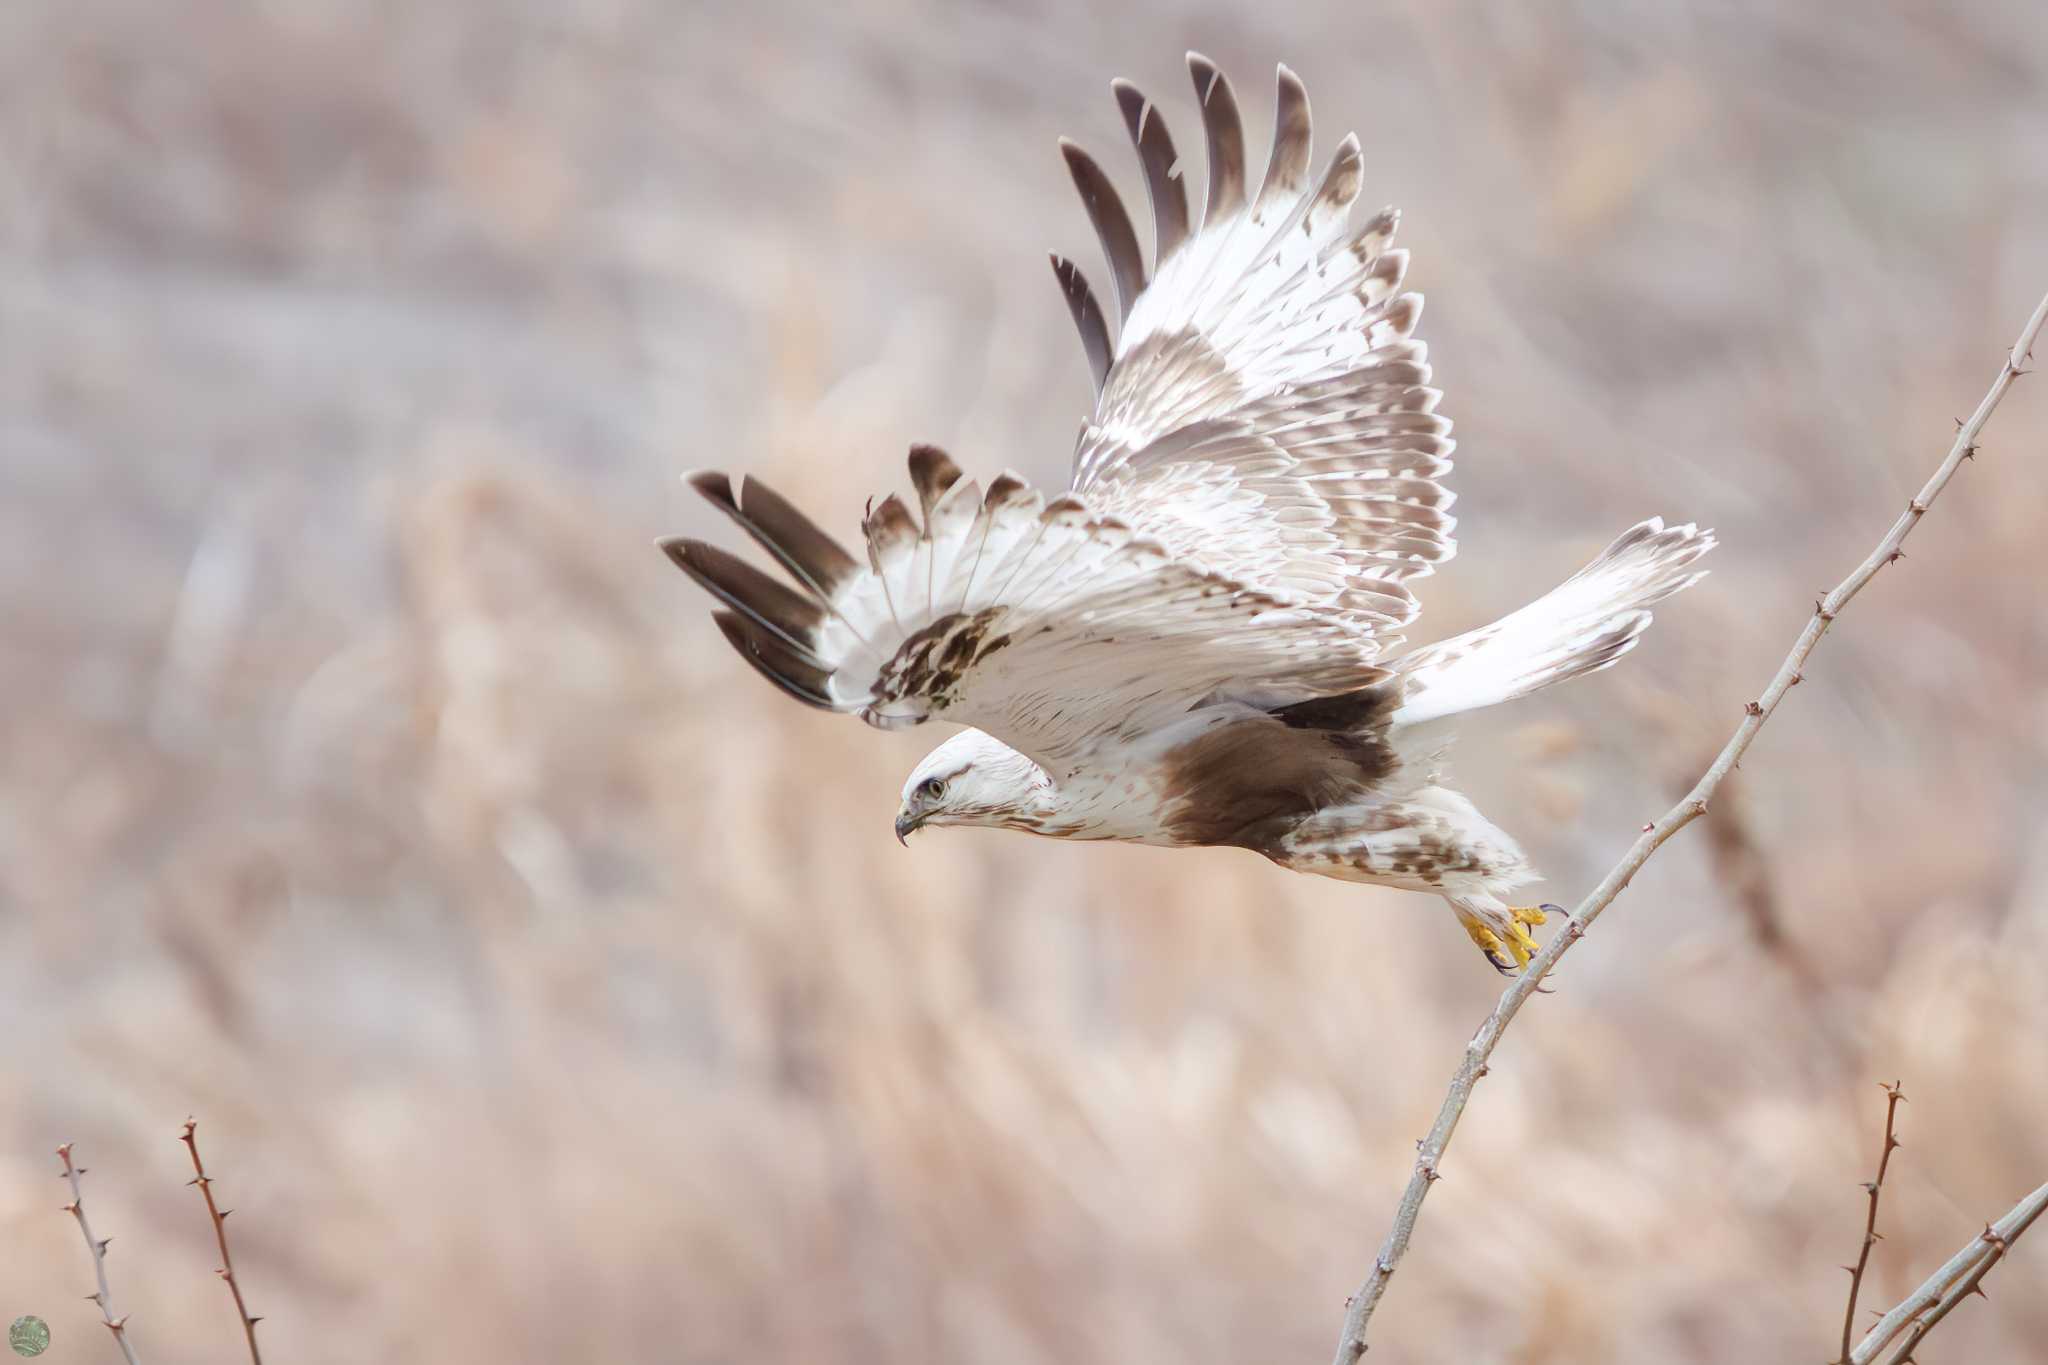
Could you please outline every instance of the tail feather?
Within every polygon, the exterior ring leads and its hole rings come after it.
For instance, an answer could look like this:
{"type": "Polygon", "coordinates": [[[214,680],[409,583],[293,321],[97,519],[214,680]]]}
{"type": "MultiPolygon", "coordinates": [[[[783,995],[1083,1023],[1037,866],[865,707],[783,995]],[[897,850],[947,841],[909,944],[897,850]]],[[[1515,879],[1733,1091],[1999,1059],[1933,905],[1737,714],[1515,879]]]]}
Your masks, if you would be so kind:
{"type": "Polygon", "coordinates": [[[1692,567],[1716,543],[1712,533],[1688,524],[1666,528],[1660,518],[1653,518],[1627,530],[1585,568],[1541,598],[1490,625],[1413,652],[1391,665],[1402,685],[1402,702],[1391,718],[1394,725],[1412,725],[1510,700],[1563,680],[1608,667],[1630,650],[1653,619],[1649,607],[1698,581],[1706,571],[1692,567]]]}

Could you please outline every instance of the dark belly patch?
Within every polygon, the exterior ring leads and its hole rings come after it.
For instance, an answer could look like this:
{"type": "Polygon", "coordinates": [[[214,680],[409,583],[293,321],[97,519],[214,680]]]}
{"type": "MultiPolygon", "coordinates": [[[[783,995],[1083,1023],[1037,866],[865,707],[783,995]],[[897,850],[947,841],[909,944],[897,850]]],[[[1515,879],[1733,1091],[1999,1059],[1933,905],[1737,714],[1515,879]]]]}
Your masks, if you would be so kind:
{"type": "Polygon", "coordinates": [[[1354,799],[1384,782],[1399,763],[1386,739],[1384,718],[1366,729],[1326,729],[1291,723],[1281,714],[1258,713],[1217,726],[1167,752],[1162,763],[1166,830],[1180,843],[1199,845],[1231,845],[1272,853],[1283,835],[1320,809],[1354,799]]]}

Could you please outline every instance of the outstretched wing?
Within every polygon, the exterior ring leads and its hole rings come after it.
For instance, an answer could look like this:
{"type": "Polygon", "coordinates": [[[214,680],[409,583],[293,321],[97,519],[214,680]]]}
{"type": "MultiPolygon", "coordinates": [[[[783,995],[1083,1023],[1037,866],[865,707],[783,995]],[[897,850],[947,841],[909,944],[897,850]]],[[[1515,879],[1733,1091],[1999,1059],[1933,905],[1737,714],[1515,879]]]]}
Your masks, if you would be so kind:
{"type": "Polygon", "coordinates": [[[1288,593],[1251,588],[1179,558],[1073,492],[1050,501],[1007,472],[983,494],[937,449],[921,445],[910,453],[911,474],[923,508],[921,521],[893,494],[874,505],[864,524],[869,557],[863,565],[790,504],[750,477],[736,495],[723,473],[694,474],[692,484],[767,549],[795,581],[795,588],[700,540],[663,541],[672,560],[727,607],[716,616],[730,643],[757,669],[797,699],[894,729],[936,716],[982,728],[1058,773],[1106,735],[1137,737],[1219,693],[1270,706],[1357,689],[1383,678],[1369,622],[1353,614],[1308,606],[1288,593]]]}
{"type": "Polygon", "coordinates": [[[1205,128],[1210,170],[1202,225],[1194,232],[1174,146],[1157,108],[1126,81],[1113,86],[1142,167],[1154,224],[1155,265],[1149,280],[1135,230],[1107,176],[1083,150],[1063,141],[1063,151],[1110,266],[1121,331],[1112,345],[1106,315],[1074,264],[1056,256],[1053,264],[1087,352],[1097,389],[1096,409],[1078,441],[1072,487],[1179,558],[1256,588],[1355,613],[1384,632],[1412,620],[1417,605],[1405,584],[1454,554],[1449,422],[1438,414],[1424,344],[1412,337],[1423,299],[1400,290],[1408,255],[1390,246],[1399,216],[1385,209],[1354,230],[1349,216],[1362,184],[1359,143],[1347,135],[1319,183],[1310,182],[1311,122],[1305,89],[1291,70],[1279,68],[1275,136],[1262,185],[1248,197],[1242,126],[1231,85],[1206,58],[1188,54],[1205,128]]]}

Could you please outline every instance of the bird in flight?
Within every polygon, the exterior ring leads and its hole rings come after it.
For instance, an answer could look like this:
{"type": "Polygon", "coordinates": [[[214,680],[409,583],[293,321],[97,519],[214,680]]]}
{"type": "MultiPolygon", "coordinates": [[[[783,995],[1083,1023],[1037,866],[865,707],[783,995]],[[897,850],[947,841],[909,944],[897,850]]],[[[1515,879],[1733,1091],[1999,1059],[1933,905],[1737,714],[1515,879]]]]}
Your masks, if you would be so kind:
{"type": "Polygon", "coordinates": [[[915,509],[894,493],[870,505],[860,560],[758,480],[700,471],[688,480],[780,564],[787,582],[701,540],[664,540],[669,557],[722,604],[714,620],[739,654],[792,698],[891,730],[937,719],[969,726],[931,751],[903,786],[897,836],[928,826],[993,826],[1058,838],[1248,848],[1293,871],[1441,894],[1489,961],[1504,973],[1528,965],[1545,909],[1508,900],[1534,873],[1517,844],[1442,777],[1443,720],[1614,664],[1650,625],[1650,606],[1695,582],[1712,533],[1651,518],[1629,529],[1565,583],[1491,625],[1404,653],[1396,634],[1418,615],[1413,583],[1453,557],[1450,429],[1415,329],[1423,298],[1401,289],[1408,253],[1394,247],[1395,211],[1351,222],[1361,185],[1360,143],[1349,135],[1314,180],[1307,92],[1292,70],[1279,67],[1274,143],[1260,183],[1247,179],[1244,131],[1231,85],[1207,58],[1188,56],[1207,143],[1206,200],[1197,222],[1159,109],[1124,80],[1112,85],[1143,173],[1155,240],[1149,270],[1130,217],[1101,167],[1071,142],[1061,148],[1108,262],[1113,315],[1070,260],[1051,261],[1092,371],[1096,405],[1079,435],[1069,488],[1045,493],[1007,471],[981,489],[935,446],[909,452],[915,509]]]}

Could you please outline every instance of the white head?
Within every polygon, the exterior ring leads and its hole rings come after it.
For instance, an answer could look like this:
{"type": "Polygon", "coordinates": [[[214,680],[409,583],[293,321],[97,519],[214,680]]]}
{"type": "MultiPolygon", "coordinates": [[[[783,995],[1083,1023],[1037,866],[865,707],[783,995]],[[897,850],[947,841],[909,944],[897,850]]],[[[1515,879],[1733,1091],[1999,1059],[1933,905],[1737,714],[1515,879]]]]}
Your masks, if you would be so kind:
{"type": "Polygon", "coordinates": [[[895,828],[900,841],[924,825],[973,825],[1035,830],[1052,807],[1053,787],[1049,777],[1034,761],[982,731],[970,729],[957,734],[928,754],[905,782],[895,828]]]}

